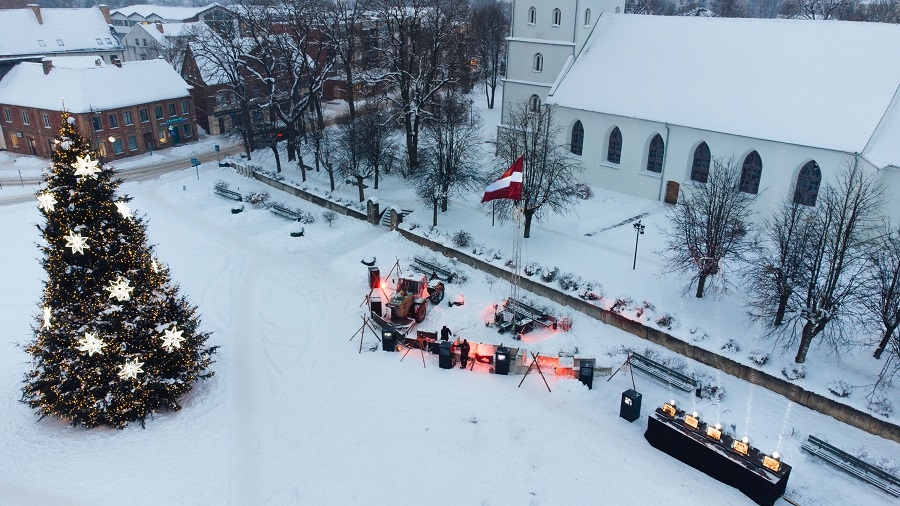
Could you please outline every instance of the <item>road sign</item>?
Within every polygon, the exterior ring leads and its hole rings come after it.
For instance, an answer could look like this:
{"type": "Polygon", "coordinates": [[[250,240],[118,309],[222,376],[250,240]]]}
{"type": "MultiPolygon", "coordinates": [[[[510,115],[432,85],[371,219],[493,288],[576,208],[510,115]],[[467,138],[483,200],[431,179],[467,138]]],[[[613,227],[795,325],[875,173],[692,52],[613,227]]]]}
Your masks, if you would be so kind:
{"type": "Polygon", "coordinates": [[[217,143],[216,145],[214,145],[216,153],[220,151],[220,147],[217,143]]]}
{"type": "Polygon", "coordinates": [[[196,158],[191,158],[191,162],[192,166],[197,166],[201,165],[201,162],[196,158]]]}

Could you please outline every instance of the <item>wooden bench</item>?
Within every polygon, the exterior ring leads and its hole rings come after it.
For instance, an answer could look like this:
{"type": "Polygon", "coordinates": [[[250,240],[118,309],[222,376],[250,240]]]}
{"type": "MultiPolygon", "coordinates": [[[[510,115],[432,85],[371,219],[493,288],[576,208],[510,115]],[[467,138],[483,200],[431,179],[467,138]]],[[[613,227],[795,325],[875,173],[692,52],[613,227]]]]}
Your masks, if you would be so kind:
{"type": "Polygon", "coordinates": [[[430,280],[436,278],[449,283],[452,283],[455,277],[455,273],[443,267],[427,261],[418,257],[414,257],[414,261],[415,267],[422,271],[426,274],[431,276],[430,280]]]}
{"type": "Polygon", "coordinates": [[[802,444],[801,448],[809,453],[822,459],[834,465],[842,470],[859,478],[877,487],[883,491],[896,497],[900,497],[900,479],[829,444],[809,434],[807,441],[802,444]]]}
{"type": "Polygon", "coordinates": [[[697,388],[697,382],[688,376],[663,365],[644,356],[636,353],[631,353],[629,357],[629,363],[634,368],[647,373],[654,377],[680,389],[689,392],[697,388]]]}
{"type": "Polygon", "coordinates": [[[301,217],[301,214],[297,212],[278,204],[274,204],[268,209],[273,213],[282,217],[296,221],[300,221],[301,217]]]}
{"type": "Polygon", "coordinates": [[[240,193],[230,190],[226,188],[215,188],[214,192],[219,195],[228,199],[238,201],[242,201],[242,196],[240,193]]]}

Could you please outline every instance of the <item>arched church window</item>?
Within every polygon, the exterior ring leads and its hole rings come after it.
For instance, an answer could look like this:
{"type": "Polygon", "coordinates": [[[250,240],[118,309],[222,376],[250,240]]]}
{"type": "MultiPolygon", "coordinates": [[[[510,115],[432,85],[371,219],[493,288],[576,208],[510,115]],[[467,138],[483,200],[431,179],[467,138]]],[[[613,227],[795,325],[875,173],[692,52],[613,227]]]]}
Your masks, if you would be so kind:
{"type": "Polygon", "coordinates": [[[818,192],[821,181],[821,172],[817,163],[813,159],[804,165],[799,172],[795,188],[793,202],[799,204],[810,206],[814,206],[816,202],[818,192]]]}
{"type": "Polygon", "coordinates": [[[614,127],[609,136],[608,143],[607,161],[615,164],[619,164],[621,159],[622,143],[623,141],[621,132],[618,127],[614,127]]]}
{"type": "Polygon", "coordinates": [[[584,15],[584,26],[590,26],[591,20],[591,11],[590,9],[586,9],[584,15]]]}
{"type": "Polygon", "coordinates": [[[529,112],[535,113],[539,112],[541,105],[541,101],[538,95],[532,95],[529,100],[529,112]]]}
{"type": "Polygon", "coordinates": [[[533,62],[533,70],[536,72],[541,72],[543,69],[543,57],[541,53],[538,53],[534,55],[533,62]]]}
{"type": "Polygon", "coordinates": [[[581,157],[583,150],[584,130],[581,121],[577,120],[573,126],[571,131],[570,152],[581,157]]]}
{"type": "Polygon", "coordinates": [[[561,23],[561,9],[557,8],[553,10],[552,26],[559,26],[561,23]]]}
{"type": "Polygon", "coordinates": [[[660,134],[656,134],[652,139],[648,151],[648,157],[646,169],[651,172],[657,173],[661,173],[662,169],[664,153],[664,143],[660,134]]]}
{"type": "Polygon", "coordinates": [[[704,142],[701,142],[694,151],[690,180],[702,183],[706,183],[708,179],[711,155],[708,145],[704,142]]]}
{"type": "Polygon", "coordinates": [[[528,23],[532,25],[536,24],[536,8],[532,6],[529,10],[528,19],[528,23]]]}
{"type": "Polygon", "coordinates": [[[755,150],[747,155],[743,163],[739,186],[739,190],[746,193],[757,194],[761,177],[762,163],[760,155],[755,150]]]}

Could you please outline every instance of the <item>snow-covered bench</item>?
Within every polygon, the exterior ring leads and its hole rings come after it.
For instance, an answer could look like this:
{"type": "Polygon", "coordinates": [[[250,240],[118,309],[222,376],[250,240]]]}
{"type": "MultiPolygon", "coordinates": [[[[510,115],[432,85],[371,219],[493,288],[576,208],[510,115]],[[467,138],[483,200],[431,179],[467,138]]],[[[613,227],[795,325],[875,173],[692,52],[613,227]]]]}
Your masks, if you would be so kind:
{"type": "Polygon", "coordinates": [[[697,386],[697,382],[692,378],[637,353],[631,353],[629,357],[629,363],[634,368],[649,374],[654,377],[687,392],[694,390],[697,386]]]}
{"type": "Polygon", "coordinates": [[[229,199],[234,200],[239,202],[242,201],[242,197],[240,193],[230,190],[226,188],[221,188],[217,187],[214,191],[218,195],[229,199]]]}
{"type": "Polygon", "coordinates": [[[297,212],[278,204],[273,204],[269,209],[273,213],[282,217],[296,221],[300,221],[301,215],[297,212]]]}
{"type": "Polygon", "coordinates": [[[900,479],[837,448],[809,434],[807,441],[802,444],[801,448],[811,454],[818,457],[863,480],[896,497],[900,497],[900,479]]]}

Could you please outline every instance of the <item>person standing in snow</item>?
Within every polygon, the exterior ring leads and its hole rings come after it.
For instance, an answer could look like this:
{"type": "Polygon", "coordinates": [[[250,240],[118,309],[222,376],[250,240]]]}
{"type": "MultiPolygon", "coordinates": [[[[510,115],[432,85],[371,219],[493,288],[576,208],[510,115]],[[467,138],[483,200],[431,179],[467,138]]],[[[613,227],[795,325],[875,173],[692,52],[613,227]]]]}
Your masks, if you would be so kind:
{"type": "Polygon", "coordinates": [[[467,364],[469,351],[471,347],[465,338],[459,346],[460,354],[461,368],[465,369],[467,364]]]}
{"type": "Polygon", "coordinates": [[[445,324],[441,330],[441,341],[449,341],[449,338],[451,334],[451,331],[445,324]]]}

